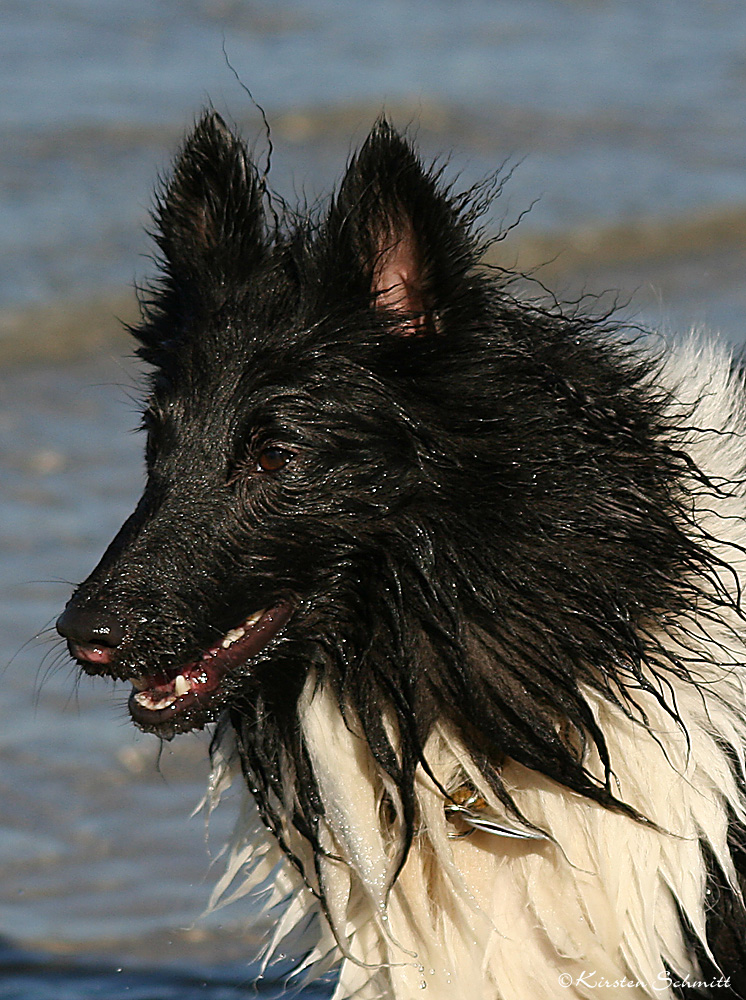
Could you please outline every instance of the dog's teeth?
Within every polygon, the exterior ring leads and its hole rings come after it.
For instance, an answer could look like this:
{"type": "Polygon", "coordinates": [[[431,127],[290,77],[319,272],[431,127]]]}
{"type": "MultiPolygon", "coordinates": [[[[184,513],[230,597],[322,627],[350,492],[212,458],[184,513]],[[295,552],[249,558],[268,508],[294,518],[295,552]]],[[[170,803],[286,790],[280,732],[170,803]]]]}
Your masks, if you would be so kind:
{"type": "Polygon", "coordinates": [[[156,700],[151,691],[138,693],[135,697],[135,701],[144,708],[150,711],[157,711],[171,706],[176,700],[176,695],[170,694],[156,700]]]}
{"type": "Polygon", "coordinates": [[[249,617],[243,625],[229,631],[225,635],[221,641],[221,647],[226,649],[246,634],[247,630],[259,622],[265,612],[264,608],[249,617]]]}
{"type": "Polygon", "coordinates": [[[244,635],[246,630],[242,627],[241,627],[228,631],[224,637],[221,643],[222,648],[227,648],[244,635]]]}
{"type": "Polygon", "coordinates": [[[170,707],[176,700],[175,696],[169,695],[154,703],[151,707],[155,710],[161,710],[165,708],[170,707]]]}
{"type": "Polygon", "coordinates": [[[178,698],[189,692],[190,686],[188,680],[184,675],[180,674],[176,676],[174,683],[174,690],[178,698]]]}

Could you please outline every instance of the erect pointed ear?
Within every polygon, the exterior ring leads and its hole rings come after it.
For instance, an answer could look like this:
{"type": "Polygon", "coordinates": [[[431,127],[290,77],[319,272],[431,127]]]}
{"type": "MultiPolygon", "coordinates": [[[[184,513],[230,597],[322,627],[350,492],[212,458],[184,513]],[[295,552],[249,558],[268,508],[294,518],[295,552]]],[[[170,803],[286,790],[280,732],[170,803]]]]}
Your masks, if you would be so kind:
{"type": "Polygon", "coordinates": [[[185,142],[155,212],[156,239],[163,255],[168,277],[176,286],[202,295],[226,281],[244,279],[264,252],[264,219],[260,184],[246,147],[228,128],[215,111],[205,113],[185,142]]]}
{"type": "Polygon", "coordinates": [[[441,184],[440,172],[427,170],[410,144],[383,118],[379,120],[357,155],[352,159],[330,213],[329,232],[335,247],[333,252],[350,290],[369,296],[372,306],[386,311],[395,318],[395,329],[405,335],[423,335],[439,328],[438,312],[447,305],[473,260],[475,252],[468,225],[461,219],[458,207],[441,184]]]}

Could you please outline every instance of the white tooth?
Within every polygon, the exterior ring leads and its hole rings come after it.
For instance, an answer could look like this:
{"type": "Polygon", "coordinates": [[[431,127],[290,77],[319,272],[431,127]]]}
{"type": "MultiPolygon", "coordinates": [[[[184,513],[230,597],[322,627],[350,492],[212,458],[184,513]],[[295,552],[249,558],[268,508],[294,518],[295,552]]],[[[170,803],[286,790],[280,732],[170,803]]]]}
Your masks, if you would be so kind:
{"type": "Polygon", "coordinates": [[[176,697],[172,695],[168,695],[157,700],[153,702],[151,708],[154,710],[161,710],[174,704],[176,697]]]}
{"type": "Polygon", "coordinates": [[[262,609],[251,616],[247,619],[246,624],[248,626],[252,626],[256,624],[262,617],[265,613],[266,609],[262,609]]]}
{"type": "Polygon", "coordinates": [[[177,697],[181,697],[189,691],[190,685],[187,679],[184,675],[179,674],[175,679],[174,684],[174,690],[177,697]]]}
{"type": "Polygon", "coordinates": [[[135,695],[136,702],[146,709],[151,711],[160,710],[171,706],[176,700],[176,696],[171,694],[159,697],[152,691],[146,691],[135,695]]]}
{"type": "Polygon", "coordinates": [[[245,629],[242,627],[231,630],[225,635],[221,643],[222,648],[227,648],[236,641],[241,638],[242,638],[245,633],[245,629]]]}

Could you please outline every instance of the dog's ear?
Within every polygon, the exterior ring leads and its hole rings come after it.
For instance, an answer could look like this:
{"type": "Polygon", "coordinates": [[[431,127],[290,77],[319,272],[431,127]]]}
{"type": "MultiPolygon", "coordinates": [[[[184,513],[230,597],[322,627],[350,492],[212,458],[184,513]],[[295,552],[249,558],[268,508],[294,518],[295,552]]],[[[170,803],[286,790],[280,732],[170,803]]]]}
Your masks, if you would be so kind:
{"type": "Polygon", "coordinates": [[[340,275],[356,287],[351,290],[368,297],[374,307],[388,311],[395,319],[395,329],[405,335],[422,335],[437,329],[439,312],[447,304],[472,262],[474,247],[457,205],[442,184],[440,171],[426,169],[410,144],[383,118],[379,120],[356,156],[351,160],[328,219],[334,257],[346,274],[340,275]]]}
{"type": "Polygon", "coordinates": [[[229,129],[217,112],[209,111],[204,114],[186,141],[155,212],[156,239],[163,256],[168,276],[177,287],[204,295],[225,282],[244,280],[263,253],[265,229],[260,182],[245,145],[229,129]]]}

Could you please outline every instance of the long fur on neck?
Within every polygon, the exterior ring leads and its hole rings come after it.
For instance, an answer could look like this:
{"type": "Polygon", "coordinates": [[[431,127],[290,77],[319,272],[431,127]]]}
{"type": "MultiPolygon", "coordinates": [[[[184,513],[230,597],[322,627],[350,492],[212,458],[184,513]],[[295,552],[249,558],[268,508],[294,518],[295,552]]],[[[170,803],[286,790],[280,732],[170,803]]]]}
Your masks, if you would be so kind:
{"type": "MultiPolygon", "coordinates": [[[[746,805],[742,791],[746,729],[743,663],[746,656],[736,597],[744,572],[742,453],[745,424],[741,379],[724,350],[693,338],[665,364],[656,380],[670,392],[672,432],[692,460],[691,516],[718,562],[729,565],[732,605],[698,623],[690,612],[658,629],[650,623],[650,639],[663,661],[686,662],[686,669],[646,676],[634,695],[634,709],[587,684],[581,689],[604,741],[608,764],[593,742],[581,747],[583,768],[603,787],[610,766],[612,795],[627,808],[612,809],[508,758],[500,770],[501,788],[496,789],[474,762],[474,754],[446,720],[435,724],[415,779],[414,837],[400,872],[402,807],[396,786],[372,755],[359,720],[350,708],[343,717],[337,691],[311,674],[299,703],[299,721],[322,811],[315,854],[286,813],[280,834],[299,864],[297,870],[263,837],[253,800],[247,803],[215,902],[236,882],[240,895],[275,880],[264,901],[268,910],[284,897],[285,912],[273,944],[322,900],[331,931],[307,961],[317,961],[331,948],[344,962],[335,997],[412,999],[424,986],[432,1000],[549,1000],[598,996],[600,986],[616,983],[631,998],[679,996],[670,983],[702,975],[696,954],[707,955],[708,870],[714,862],[736,898],[741,895],[728,841],[733,822],[746,827],[746,805]],[[452,791],[467,780],[497,815],[510,815],[505,795],[522,817],[549,836],[547,841],[514,841],[481,832],[457,839],[446,815],[444,790],[452,791]]],[[[396,719],[383,719],[396,744],[396,719]]]]}

